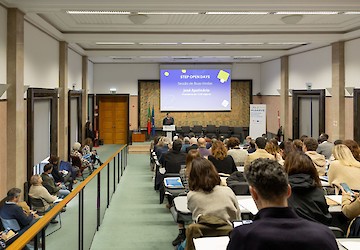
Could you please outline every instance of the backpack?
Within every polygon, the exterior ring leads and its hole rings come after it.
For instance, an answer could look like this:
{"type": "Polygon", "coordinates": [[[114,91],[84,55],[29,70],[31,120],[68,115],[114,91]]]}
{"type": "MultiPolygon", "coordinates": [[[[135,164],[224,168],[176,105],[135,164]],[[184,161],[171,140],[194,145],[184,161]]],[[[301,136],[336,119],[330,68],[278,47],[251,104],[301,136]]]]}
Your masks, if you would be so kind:
{"type": "Polygon", "coordinates": [[[350,222],[349,228],[348,226],[347,237],[350,238],[359,238],[360,236],[360,216],[359,216],[355,218],[350,222]]]}

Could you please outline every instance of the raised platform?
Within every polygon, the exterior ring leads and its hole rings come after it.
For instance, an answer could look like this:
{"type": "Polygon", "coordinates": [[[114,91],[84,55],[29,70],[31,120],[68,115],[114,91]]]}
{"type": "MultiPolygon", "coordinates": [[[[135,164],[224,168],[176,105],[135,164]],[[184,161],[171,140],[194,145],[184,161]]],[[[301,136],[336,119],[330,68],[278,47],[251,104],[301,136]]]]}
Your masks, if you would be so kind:
{"type": "Polygon", "coordinates": [[[150,152],[150,148],[151,142],[144,142],[138,143],[134,142],[133,144],[128,146],[128,150],[129,154],[139,154],[148,153],[150,152]]]}

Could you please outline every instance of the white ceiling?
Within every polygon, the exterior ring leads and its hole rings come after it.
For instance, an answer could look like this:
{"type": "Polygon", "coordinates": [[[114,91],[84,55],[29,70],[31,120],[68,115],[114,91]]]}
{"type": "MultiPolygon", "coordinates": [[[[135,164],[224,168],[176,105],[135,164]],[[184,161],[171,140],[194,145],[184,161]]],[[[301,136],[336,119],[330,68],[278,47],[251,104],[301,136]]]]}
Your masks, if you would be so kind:
{"type": "Polygon", "coordinates": [[[88,55],[91,60],[96,63],[117,62],[126,63],[149,62],[262,62],[275,59],[284,55],[288,55],[329,45],[334,42],[353,39],[360,37],[360,15],[347,15],[343,14],[329,15],[306,15],[296,24],[286,24],[280,19],[287,15],[207,15],[203,14],[193,15],[188,14],[176,15],[172,14],[164,15],[148,14],[148,19],[142,24],[133,24],[126,15],[77,15],[67,14],[66,10],[96,10],[140,12],[150,12],[169,11],[176,12],[237,11],[263,11],[267,12],[286,11],[360,11],[360,0],[321,0],[283,1],[253,0],[249,1],[231,0],[216,1],[212,0],[185,0],[181,1],[167,0],[124,0],[120,1],[112,0],[97,1],[93,0],[0,0],[6,7],[17,7],[26,13],[26,19],[58,39],[68,41],[73,48],[84,55],[88,55]],[[98,45],[97,42],[119,42],[134,43],[129,45],[98,45]],[[143,45],[138,43],[177,43],[169,45],[143,45]],[[270,44],[281,42],[302,42],[305,44],[270,44]],[[255,45],[229,44],[225,43],[263,43],[255,45]],[[212,44],[185,45],[180,43],[216,43],[212,44]],[[243,58],[246,56],[257,56],[257,58],[243,58]]]}

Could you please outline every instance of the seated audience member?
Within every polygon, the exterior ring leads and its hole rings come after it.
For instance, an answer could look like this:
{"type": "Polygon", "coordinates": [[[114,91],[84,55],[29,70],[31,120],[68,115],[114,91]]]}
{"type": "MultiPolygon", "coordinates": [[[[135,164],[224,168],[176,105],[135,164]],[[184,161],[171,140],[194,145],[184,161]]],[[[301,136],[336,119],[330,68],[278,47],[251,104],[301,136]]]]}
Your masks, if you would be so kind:
{"type": "Polygon", "coordinates": [[[209,160],[202,158],[195,158],[192,162],[189,177],[189,187],[190,191],[187,195],[189,209],[192,213],[193,220],[195,221],[199,215],[210,215],[215,216],[227,222],[231,225],[231,222],[240,218],[240,209],[235,195],[229,187],[224,186],[220,186],[220,178],[213,164],[209,160]]]}
{"type": "Polygon", "coordinates": [[[249,143],[248,149],[247,150],[248,154],[254,153],[256,150],[256,145],[254,140],[251,140],[249,143]]]}
{"type": "Polygon", "coordinates": [[[252,137],[250,136],[246,136],[245,140],[244,141],[244,147],[249,147],[250,145],[251,140],[252,142],[252,137]]]}
{"type": "Polygon", "coordinates": [[[265,149],[269,154],[273,155],[276,160],[282,165],[284,164],[284,161],[281,156],[280,152],[281,152],[280,148],[276,139],[271,139],[270,141],[266,143],[265,149]]]}
{"type": "Polygon", "coordinates": [[[70,172],[66,173],[66,171],[60,171],[59,168],[59,157],[52,155],[51,155],[49,159],[49,164],[50,162],[53,166],[53,170],[52,170],[51,174],[54,179],[55,183],[61,183],[67,186],[70,191],[71,191],[73,186],[73,182],[72,173],[70,172]]]}
{"type": "Polygon", "coordinates": [[[317,140],[313,138],[305,138],[303,144],[303,152],[310,157],[319,175],[320,176],[324,176],[326,171],[326,163],[325,156],[320,154],[316,152],[316,150],[318,146],[317,140]]]}
{"type": "Polygon", "coordinates": [[[58,198],[55,196],[51,195],[48,191],[42,184],[42,177],[39,175],[33,175],[30,179],[30,183],[31,185],[29,191],[29,196],[32,198],[41,199],[43,202],[44,208],[40,207],[36,207],[36,210],[40,212],[45,212],[49,210],[54,204],[54,201],[58,198]]]}
{"type": "Polygon", "coordinates": [[[211,149],[212,155],[209,155],[208,160],[212,162],[218,172],[218,173],[231,174],[237,170],[235,163],[233,159],[230,155],[227,155],[227,150],[224,144],[220,141],[217,141],[212,144],[212,148],[211,149]]]}
{"type": "Polygon", "coordinates": [[[300,138],[300,139],[303,143],[305,139],[309,137],[306,135],[302,135],[300,138]]]}
{"type": "Polygon", "coordinates": [[[190,142],[190,146],[186,148],[186,153],[187,153],[192,149],[198,149],[198,142],[196,138],[195,137],[191,137],[190,142]]]}
{"type": "Polygon", "coordinates": [[[62,198],[66,197],[70,192],[71,191],[67,190],[65,186],[62,186],[61,182],[59,182],[55,184],[55,182],[52,176],[51,177],[51,173],[53,170],[53,165],[50,163],[49,163],[44,166],[44,171],[41,175],[42,181],[43,179],[42,185],[47,189],[50,194],[62,198]]]}
{"type": "Polygon", "coordinates": [[[287,140],[289,141],[281,142],[279,146],[280,148],[280,153],[283,160],[285,160],[287,155],[292,152],[293,152],[297,151],[292,141],[287,140]]]}
{"type": "Polygon", "coordinates": [[[339,139],[334,141],[334,147],[336,145],[343,144],[343,141],[339,139]]]}
{"type": "Polygon", "coordinates": [[[190,138],[188,137],[184,137],[183,142],[183,144],[181,150],[182,152],[186,152],[186,148],[190,146],[190,138]]]}
{"type": "Polygon", "coordinates": [[[296,214],[292,209],[288,207],[288,198],[291,194],[291,187],[289,186],[287,176],[282,166],[274,160],[264,159],[257,159],[251,163],[249,167],[245,169],[245,175],[250,187],[250,192],[254,200],[259,211],[255,216],[252,223],[236,227],[230,234],[230,240],[227,249],[230,250],[254,249],[299,250],[305,249],[309,250],[328,249],[326,250],[339,249],[335,237],[330,229],[324,225],[303,219],[296,214]]]}
{"type": "Polygon", "coordinates": [[[89,161],[94,164],[96,164],[98,163],[100,167],[102,164],[102,162],[99,157],[96,150],[93,150],[93,146],[92,141],[90,138],[86,138],[84,141],[83,145],[82,152],[83,157],[87,159],[89,161]]]}
{"type": "Polygon", "coordinates": [[[346,140],[342,141],[342,144],[346,145],[350,150],[352,153],[354,157],[357,161],[360,161],[360,148],[357,142],[353,140],[346,140]]]}
{"type": "Polygon", "coordinates": [[[328,174],[328,180],[330,184],[339,187],[342,182],[346,183],[351,189],[356,190],[360,190],[360,163],[353,156],[350,150],[347,146],[341,144],[334,146],[333,153],[335,160],[330,163],[328,174]]]}
{"type": "Polygon", "coordinates": [[[72,150],[70,154],[70,156],[74,157],[78,157],[81,161],[82,168],[83,170],[91,166],[91,162],[84,158],[80,150],[81,150],[81,144],[79,142],[75,142],[72,148],[72,150]]]}
{"type": "Polygon", "coordinates": [[[93,143],[95,139],[95,135],[93,130],[92,125],[90,121],[87,121],[85,124],[85,138],[90,138],[90,139],[93,143]]]}
{"type": "Polygon", "coordinates": [[[227,154],[231,156],[232,157],[234,161],[236,166],[240,166],[244,164],[245,161],[248,154],[246,150],[240,148],[240,140],[236,137],[230,137],[228,141],[227,146],[228,149],[227,154]]]}
{"type": "Polygon", "coordinates": [[[154,140],[151,142],[150,149],[154,151],[155,153],[156,149],[156,148],[160,138],[159,136],[154,136],[154,140]]]}
{"type": "Polygon", "coordinates": [[[198,141],[198,150],[201,156],[202,157],[207,158],[210,154],[211,156],[211,152],[210,150],[206,148],[206,140],[203,138],[199,138],[198,141]]]}
{"type": "Polygon", "coordinates": [[[253,160],[260,158],[266,158],[270,159],[275,160],[275,157],[267,152],[265,149],[266,143],[266,139],[262,137],[259,137],[255,139],[256,150],[255,152],[248,155],[245,162],[244,166],[245,168],[249,166],[253,160]]]}
{"type": "Polygon", "coordinates": [[[299,139],[295,139],[293,142],[294,147],[295,145],[296,150],[301,152],[302,150],[303,152],[303,141],[302,141],[299,139]]]}
{"type": "MultiPolygon", "coordinates": [[[[20,227],[18,234],[22,234],[25,231],[35,222],[38,217],[34,212],[30,211],[28,212],[30,213],[25,213],[22,207],[18,205],[20,198],[21,190],[17,188],[11,188],[7,193],[7,195],[6,200],[4,204],[0,209],[0,217],[5,220],[11,220],[13,219],[17,221],[20,227]]],[[[9,229],[15,231],[14,227],[9,229]]]]}
{"type": "MultiPolygon", "coordinates": [[[[192,161],[196,158],[201,158],[200,153],[195,149],[191,149],[193,150],[190,150],[186,157],[186,163],[185,168],[181,168],[180,172],[180,176],[182,183],[185,188],[185,189],[186,194],[189,190],[188,178],[191,167],[191,165],[192,161]]],[[[179,233],[175,240],[172,243],[173,247],[179,244],[183,241],[184,241],[186,237],[185,232],[185,222],[183,221],[178,220],[177,222],[179,230],[179,233]]]]}
{"type": "Polygon", "coordinates": [[[165,169],[167,174],[168,173],[179,173],[181,166],[185,164],[186,156],[186,154],[180,151],[182,146],[182,144],[181,140],[177,140],[173,142],[173,144],[172,149],[163,155],[160,162],[165,169]]]}
{"type": "Polygon", "coordinates": [[[326,159],[330,159],[332,152],[332,150],[334,146],[334,144],[328,141],[329,136],[327,134],[323,133],[319,136],[318,141],[319,144],[318,147],[316,151],[320,154],[324,155],[326,159]]]}
{"type": "MultiPolygon", "coordinates": [[[[328,208],[318,173],[314,167],[310,157],[302,152],[293,152],[288,155],[284,164],[285,171],[287,172],[289,181],[292,191],[291,195],[288,199],[289,207],[292,207],[299,216],[305,219],[319,222],[323,224],[330,225],[332,217],[329,212],[328,208]]],[[[308,137],[305,141],[310,139],[308,137]]]]}
{"type": "Polygon", "coordinates": [[[351,194],[345,191],[342,186],[338,187],[342,190],[342,211],[345,216],[351,220],[357,217],[358,216],[360,216],[360,198],[359,193],[355,192],[354,195],[351,194]]]}
{"type": "Polygon", "coordinates": [[[162,160],[162,158],[163,154],[167,153],[169,150],[171,144],[171,140],[169,138],[165,137],[161,137],[159,141],[156,153],[157,156],[160,163],[162,160]]]}

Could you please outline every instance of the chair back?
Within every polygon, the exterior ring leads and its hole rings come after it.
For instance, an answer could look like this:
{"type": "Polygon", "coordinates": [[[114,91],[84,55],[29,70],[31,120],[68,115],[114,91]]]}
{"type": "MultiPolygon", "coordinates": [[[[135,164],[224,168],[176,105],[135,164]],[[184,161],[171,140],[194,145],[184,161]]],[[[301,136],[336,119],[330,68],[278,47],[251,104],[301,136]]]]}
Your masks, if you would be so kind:
{"type": "Polygon", "coordinates": [[[182,133],[190,133],[190,126],[182,126],[181,129],[182,133]]]}
{"type": "Polygon", "coordinates": [[[8,228],[12,230],[17,232],[21,229],[19,224],[17,220],[15,219],[5,219],[1,217],[0,217],[2,224],[4,228],[4,229],[8,229],[8,228]]]}
{"type": "Polygon", "coordinates": [[[335,227],[329,226],[329,228],[333,233],[336,238],[344,238],[345,236],[345,235],[342,229],[341,229],[337,227],[335,227]]]}
{"type": "Polygon", "coordinates": [[[39,215],[44,214],[45,212],[45,206],[42,199],[40,198],[35,198],[31,196],[29,196],[29,202],[32,209],[37,211],[39,215]]]}

